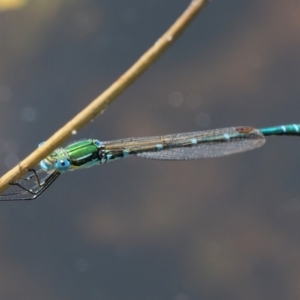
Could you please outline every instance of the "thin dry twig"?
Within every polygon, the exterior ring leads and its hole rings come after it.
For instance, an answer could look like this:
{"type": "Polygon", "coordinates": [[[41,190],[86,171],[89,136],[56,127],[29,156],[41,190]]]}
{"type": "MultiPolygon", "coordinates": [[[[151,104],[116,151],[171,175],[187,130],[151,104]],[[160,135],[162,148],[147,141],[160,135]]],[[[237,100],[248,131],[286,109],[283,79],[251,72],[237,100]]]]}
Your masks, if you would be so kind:
{"type": "Polygon", "coordinates": [[[204,7],[209,0],[193,0],[184,12],[176,21],[145,54],[141,56],[135,64],[107,89],[71,120],[55,133],[39,148],[33,152],[15,167],[0,178],[0,193],[9,187],[8,183],[16,181],[30,169],[37,165],[40,161],[72,136],[72,130],[78,131],[79,130],[93,119],[100,113],[120,94],[148,69],[173,43],[180,35],[196,16],[204,7]]]}

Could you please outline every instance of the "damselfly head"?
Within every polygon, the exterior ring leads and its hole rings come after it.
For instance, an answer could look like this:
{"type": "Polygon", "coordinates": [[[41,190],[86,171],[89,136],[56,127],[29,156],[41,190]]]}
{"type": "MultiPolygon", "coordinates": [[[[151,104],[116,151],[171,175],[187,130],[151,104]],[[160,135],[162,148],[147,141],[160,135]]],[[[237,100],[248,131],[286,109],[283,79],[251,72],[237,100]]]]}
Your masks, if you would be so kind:
{"type": "Polygon", "coordinates": [[[70,167],[70,161],[68,157],[68,155],[64,148],[57,148],[57,149],[53,151],[53,152],[40,162],[40,164],[41,168],[48,172],[54,170],[55,170],[61,173],[64,172],[68,171],[70,167]]]}

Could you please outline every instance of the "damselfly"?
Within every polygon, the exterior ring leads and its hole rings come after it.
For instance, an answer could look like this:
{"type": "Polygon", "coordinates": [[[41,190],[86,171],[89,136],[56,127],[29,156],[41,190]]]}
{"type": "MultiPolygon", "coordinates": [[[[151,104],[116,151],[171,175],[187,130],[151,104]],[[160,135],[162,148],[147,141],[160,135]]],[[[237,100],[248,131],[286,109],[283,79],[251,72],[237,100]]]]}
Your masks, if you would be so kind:
{"type": "Polygon", "coordinates": [[[130,138],[104,142],[94,139],[81,140],[71,144],[64,148],[58,148],[40,162],[40,167],[38,170],[32,169],[28,170],[31,174],[27,177],[11,183],[9,185],[17,186],[19,190],[0,195],[0,201],[33,200],[40,196],[58,177],[62,173],[73,170],[81,169],[103,164],[132,155],[138,156],[143,158],[161,160],[190,160],[194,159],[218,157],[246,151],[262,146],[265,142],[265,137],[272,135],[287,135],[300,136],[300,124],[287,125],[257,129],[250,127],[235,127],[218,129],[196,132],[175,134],[162,136],[134,138],[130,138]],[[28,187],[26,183],[31,183],[28,187]]]}

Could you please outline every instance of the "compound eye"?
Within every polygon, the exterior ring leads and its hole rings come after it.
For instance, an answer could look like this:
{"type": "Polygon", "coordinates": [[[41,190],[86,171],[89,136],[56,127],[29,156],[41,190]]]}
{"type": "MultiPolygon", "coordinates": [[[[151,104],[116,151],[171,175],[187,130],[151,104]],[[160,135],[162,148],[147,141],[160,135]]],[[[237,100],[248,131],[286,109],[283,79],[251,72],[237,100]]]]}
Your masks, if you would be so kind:
{"type": "Polygon", "coordinates": [[[55,164],[55,169],[60,172],[64,172],[69,170],[70,164],[69,160],[67,159],[62,159],[58,160],[55,164]]]}

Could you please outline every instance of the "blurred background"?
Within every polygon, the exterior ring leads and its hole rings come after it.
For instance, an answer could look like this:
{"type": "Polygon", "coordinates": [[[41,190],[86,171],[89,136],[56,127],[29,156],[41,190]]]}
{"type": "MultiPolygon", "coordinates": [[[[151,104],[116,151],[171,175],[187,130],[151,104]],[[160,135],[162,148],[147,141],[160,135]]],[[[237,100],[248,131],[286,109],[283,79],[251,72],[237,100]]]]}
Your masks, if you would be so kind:
{"type": "MultiPolygon", "coordinates": [[[[295,137],[268,138],[264,148],[224,158],[181,162],[164,162],[130,158],[90,169],[63,174],[37,202],[0,203],[0,299],[112,300],[127,299],[133,300],[300,299],[300,172],[299,164],[300,140],[295,137]]],[[[299,122],[300,70],[300,4],[299,0],[223,1],[213,0],[175,44],[151,69],[112,104],[109,109],[76,135],[73,140],[92,138],[103,140],[203,130],[213,128],[243,125],[261,127],[299,122]]],[[[27,0],[0,0],[0,173],[4,173],[27,155],[103,91],[142,55],[176,19],[189,4],[190,0],[141,0],[27,0]]]]}

